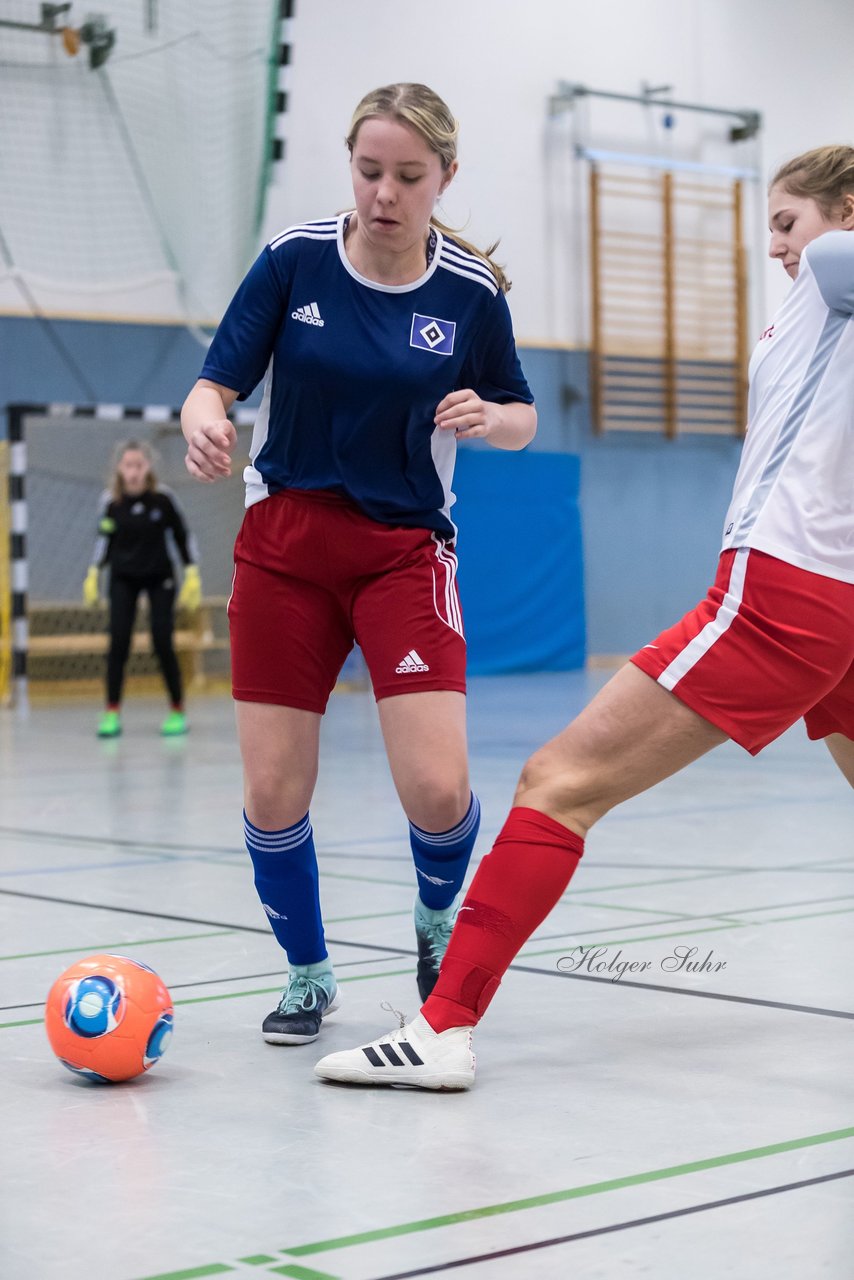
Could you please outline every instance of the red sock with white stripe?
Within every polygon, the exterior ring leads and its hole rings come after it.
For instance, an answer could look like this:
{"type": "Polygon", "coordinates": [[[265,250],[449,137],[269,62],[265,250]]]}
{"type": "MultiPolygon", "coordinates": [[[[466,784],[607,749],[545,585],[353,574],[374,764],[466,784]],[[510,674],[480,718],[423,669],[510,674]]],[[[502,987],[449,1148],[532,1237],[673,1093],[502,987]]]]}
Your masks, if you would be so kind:
{"type": "Polygon", "coordinates": [[[437,1033],[458,1026],[474,1026],[481,1018],[514,957],[562,896],[583,854],[584,842],[580,836],[535,809],[516,807],[511,812],[490,853],[482,860],[460,911],[434,990],[420,1011],[437,1033]]]}

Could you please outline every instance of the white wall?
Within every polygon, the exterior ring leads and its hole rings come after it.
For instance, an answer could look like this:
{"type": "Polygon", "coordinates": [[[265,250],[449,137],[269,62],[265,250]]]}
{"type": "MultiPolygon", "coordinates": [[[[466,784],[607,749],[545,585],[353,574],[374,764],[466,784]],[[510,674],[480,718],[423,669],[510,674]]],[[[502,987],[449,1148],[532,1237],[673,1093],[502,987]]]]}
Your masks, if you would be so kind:
{"type": "MultiPolygon", "coordinates": [[[[281,121],[288,154],[269,196],[264,239],[289,223],[327,215],[351,202],[345,136],[354,105],[367,90],[393,80],[424,80],[444,96],[461,121],[461,170],[444,201],[444,218],[480,244],[501,236],[500,255],[515,282],[510,301],[521,342],[583,344],[586,336],[586,254],[583,239],[583,166],[572,158],[572,132],[612,146],[674,151],[687,158],[757,163],[763,172],[799,151],[829,141],[854,142],[854,4],[848,0],[669,0],[430,0],[295,0],[295,17],[287,25],[294,58],[280,73],[291,107],[281,121]],[[550,123],[546,105],[561,79],[622,93],[639,93],[642,83],[671,85],[676,99],[720,106],[756,108],[764,115],[762,150],[722,145],[724,122],[680,112],[676,128],[665,136],[660,109],[586,102],[579,110],[550,123]]],[[[8,233],[10,191],[41,231],[52,227],[53,255],[25,265],[35,278],[59,276],[64,261],[70,278],[56,292],[39,294],[44,310],[54,314],[180,320],[183,313],[167,271],[135,291],[107,289],[70,261],[69,206],[87,192],[99,192],[85,250],[103,273],[108,221],[118,230],[123,253],[143,255],[144,228],[132,223],[121,201],[132,184],[120,167],[103,173],[107,152],[97,141],[105,120],[93,115],[84,138],[68,119],[66,131],[81,153],[72,167],[79,190],[69,191],[56,149],[63,133],[57,124],[44,140],[15,97],[13,75],[0,78],[0,113],[22,148],[0,147],[0,173],[8,196],[0,202],[0,231],[8,233]]],[[[233,76],[244,75],[242,100],[264,103],[266,84],[263,57],[274,0],[242,0],[231,9],[202,0],[173,0],[168,13],[194,29],[207,24],[203,43],[178,42],[189,54],[174,90],[157,88],[157,101],[170,104],[175,137],[157,135],[168,177],[191,145],[208,180],[187,203],[183,226],[200,261],[221,267],[227,258],[213,220],[232,195],[240,205],[255,198],[242,161],[258,149],[224,84],[203,60],[212,43],[214,10],[223,47],[232,49],[233,76]],[[176,111],[187,81],[204,92],[200,135],[207,141],[235,132],[233,164],[206,159],[189,122],[176,111]]],[[[761,327],[788,284],[780,268],[763,265],[765,233],[759,229],[764,193],[756,184],[753,214],[753,332],[761,327]]],[[[146,74],[147,59],[120,61],[134,52],[129,13],[138,27],[143,0],[102,0],[101,8],[121,29],[110,75],[146,74]]],[[[0,252],[0,311],[28,311],[0,252]]],[[[232,260],[248,252],[225,219],[232,260]]],[[[72,64],[53,50],[65,92],[72,64]]],[[[225,278],[214,296],[228,297],[232,286],[225,278]]],[[[48,94],[43,115],[59,110],[48,94]]],[[[3,32],[3,50],[16,33],[3,32]]]]}
{"type": "MultiPolygon", "coordinates": [[[[25,297],[48,314],[204,319],[221,313],[255,251],[255,223],[266,172],[271,44],[278,33],[279,0],[255,0],[239,6],[230,0],[176,0],[150,7],[145,0],[98,0],[96,7],[116,42],[102,70],[93,70],[84,44],[74,57],[53,33],[0,25],[0,310],[27,312],[25,297]]],[[[32,27],[38,20],[38,3],[8,1],[0,6],[1,19],[32,27]]],[[[70,13],[60,17],[73,31],[92,9],[88,0],[73,0],[70,13]]]]}
{"type": "MultiPolygon", "coordinates": [[[[291,222],[327,215],[348,205],[350,193],[344,137],[355,102],[369,89],[394,80],[422,80],[441,94],[461,121],[461,171],[443,203],[446,220],[480,243],[501,236],[500,256],[515,283],[510,299],[519,339],[527,343],[583,341],[583,309],[573,301],[585,287],[584,264],[567,224],[575,215],[569,142],[571,122],[548,125],[547,100],[562,79],[623,93],[640,93],[641,83],[673,85],[672,97],[682,101],[760,110],[765,120],[760,149],[721,147],[722,124],[680,113],[674,133],[663,139],[658,109],[590,107],[590,124],[613,146],[652,142],[726,163],[727,153],[758,161],[762,174],[797,152],[832,141],[854,143],[854,6],[847,0],[764,0],[530,0],[435,0],[427,6],[399,0],[298,0],[292,24],[293,64],[286,71],[291,107],[283,122],[288,157],[269,199],[265,228],[268,235],[291,222]]],[[[788,282],[778,264],[764,264],[765,237],[759,221],[765,193],[758,190],[753,230],[755,301],[753,325],[760,324],[784,293],[788,282]]]]}

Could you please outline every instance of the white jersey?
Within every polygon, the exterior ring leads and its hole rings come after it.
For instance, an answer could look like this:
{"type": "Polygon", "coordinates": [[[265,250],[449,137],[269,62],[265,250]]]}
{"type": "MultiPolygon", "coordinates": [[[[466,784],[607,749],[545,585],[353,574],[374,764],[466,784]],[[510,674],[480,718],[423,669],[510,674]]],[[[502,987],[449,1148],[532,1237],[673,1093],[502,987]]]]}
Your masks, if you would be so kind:
{"type": "Polygon", "coordinates": [[[751,547],[809,571],[854,584],[854,270],[854,232],[831,231],[811,242],[801,254],[798,275],[789,294],[760,340],[751,358],[747,437],[725,525],[723,548],[751,547]]]}

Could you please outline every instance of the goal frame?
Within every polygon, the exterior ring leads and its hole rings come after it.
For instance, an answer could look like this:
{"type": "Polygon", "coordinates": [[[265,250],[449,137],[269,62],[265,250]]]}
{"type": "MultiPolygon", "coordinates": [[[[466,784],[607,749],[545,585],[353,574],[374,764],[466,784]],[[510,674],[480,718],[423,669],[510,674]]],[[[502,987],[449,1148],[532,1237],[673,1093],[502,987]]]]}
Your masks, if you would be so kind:
{"type": "MultiPolygon", "coordinates": [[[[28,655],[29,647],[28,594],[29,590],[26,421],[30,417],[154,424],[180,424],[180,411],[172,406],[158,405],[87,404],[18,402],[7,404],[5,408],[8,448],[7,514],[8,532],[8,588],[0,612],[0,618],[9,617],[8,638],[0,632],[0,640],[8,655],[8,663],[0,663],[0,677],[6,667],[8,672],[5,690],[0,684],[0,698],[19,707],[26,707],[28,700],[28,655]]],[[[238,426],[253,427],[258,409],[237,406],[227,416],[238,426]]]]}

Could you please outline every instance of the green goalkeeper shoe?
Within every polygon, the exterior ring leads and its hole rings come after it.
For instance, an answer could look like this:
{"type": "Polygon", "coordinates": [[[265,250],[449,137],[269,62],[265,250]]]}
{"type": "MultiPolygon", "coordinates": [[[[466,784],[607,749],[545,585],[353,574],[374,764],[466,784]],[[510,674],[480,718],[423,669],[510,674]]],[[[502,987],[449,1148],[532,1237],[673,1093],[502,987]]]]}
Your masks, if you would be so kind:
{"type": "Polygon", "coordinates": [[[187,733],[189,728],[185,713],[173,709],[163,722],[161,728],[161,734],[168,737],[179,736],[187,733]]]}
{"type": "Polygon", "coordinates": [[[99,722],[97,730],[97,736],[103,738],[113,738],[119,736],[122,731],[120,716],[118,712],[114,710],[107,710],[103,714],[99,722]]]}

